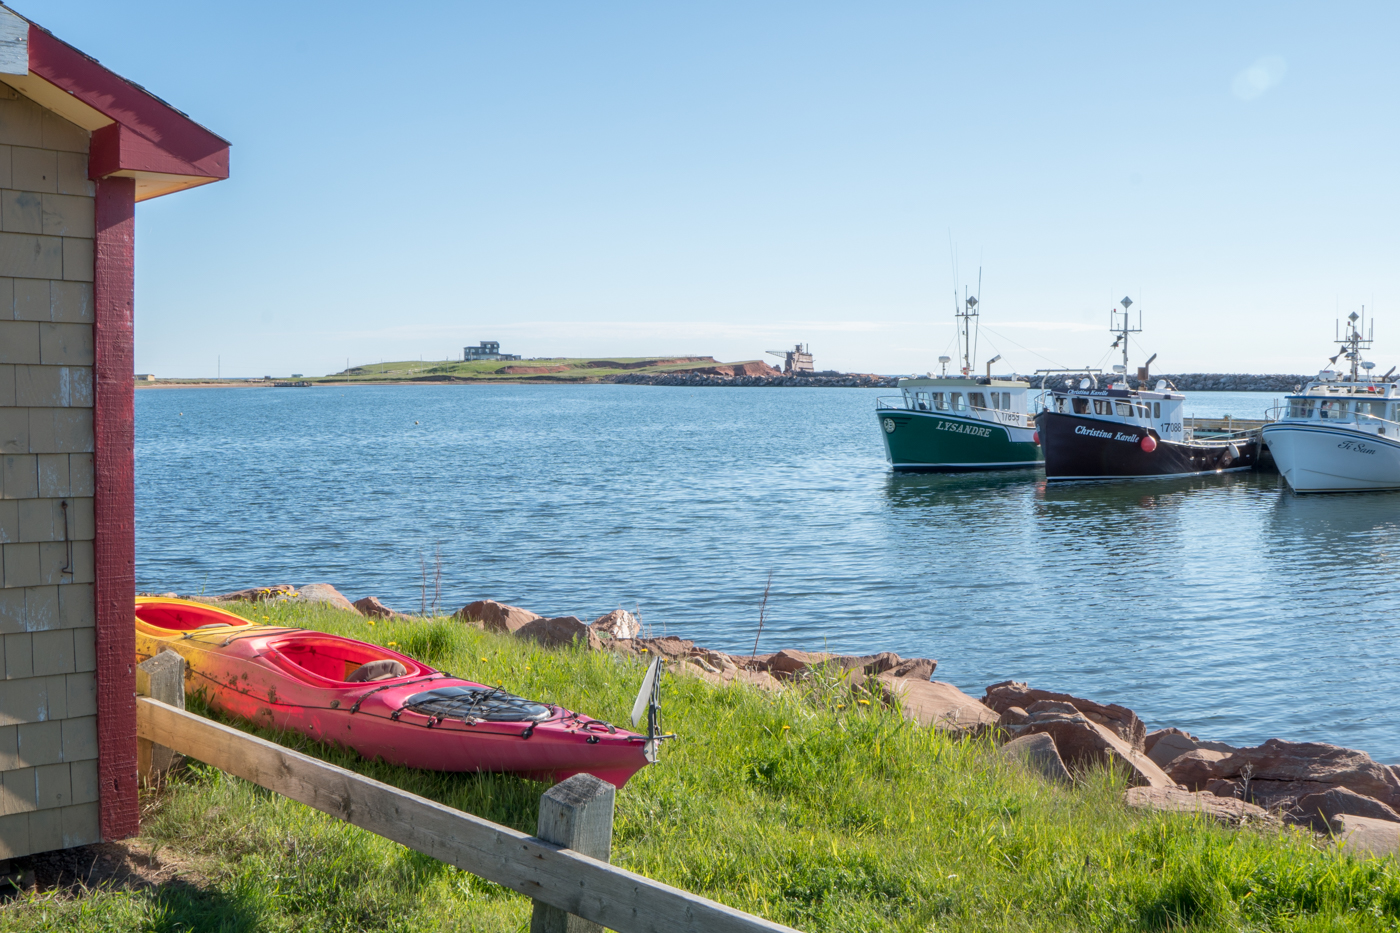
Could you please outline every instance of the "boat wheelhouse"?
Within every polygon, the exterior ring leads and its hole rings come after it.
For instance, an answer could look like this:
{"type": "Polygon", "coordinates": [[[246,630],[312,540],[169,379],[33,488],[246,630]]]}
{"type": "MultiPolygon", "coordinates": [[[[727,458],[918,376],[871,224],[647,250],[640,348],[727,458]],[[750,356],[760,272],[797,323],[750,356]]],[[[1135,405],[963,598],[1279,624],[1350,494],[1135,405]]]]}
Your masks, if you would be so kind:
{"type": "Polygon", "coordinates": [[[992,376],[991,367],[1002,358],[999,354],[986,362],[986,376],[973,374],[979,318],[978,298],[967,294],[961,304],[955,306],[960,358],[960,374],[949,376],[946,371],[951,357],[940,356],[943,373],[898,380],[901,395],[876,399],[876,413],[889,463],[897,472],[942,472],[1016,469],[1038,466],[1043,460],[1035,438],[1035,426],[1028,407],[1030,379],[1015,375],[992,376]]]}
{"type": "Polygon", "coordinates": [[[877,412],[889,461],[895,471],[953,471],[1031,468],[1043,462],[1034,436],[1035,425],[1028,409],[1029,379],[1016,376],[930,376],[899,380],[900,396],[877,398],[877,412]]]}
{"type": "MultiPolygon", "coordinates": [[[[1199,439],[1184,425],[1184,395],[1162,379],[1151,388],[1131,389],[1126,378],[1128,335],[1142,330],[1128,327],[1131,299],[1123,298],[1122,325],[1114,318],[1112,330],[1117,336],[1113,347],[1122,347],[1124,362],[1100,383],[1100,370],[1042,370],[1043,408],[1036,419],[1048,480],[1172,477],[1247,470],[1256,466],[1260,441],[1245,431],[1199,439]]],[[[1138,371],[1139,382],[1145,386],[1150,380],[1146,365],[1138,371]]]]}
{"type": "Polygon", "coordinates": [[[1263,434],[1280,472],[1296,493],[1400,489],[1400,389],[1390,377],[1395,368],[1377,380],[1369,375],[1375,364],[1361,359],[1363,351],[1370,349],[1372,338],[1362,336],[1366,326],[1357,327],[1359,315],[1352,312],[1340,352],[1331,358],[1332,364],[1344,355],[1350,363],[1350,374],[1326,369],[1287,399],[1278,420],[1264,426],[1263,434]]]}

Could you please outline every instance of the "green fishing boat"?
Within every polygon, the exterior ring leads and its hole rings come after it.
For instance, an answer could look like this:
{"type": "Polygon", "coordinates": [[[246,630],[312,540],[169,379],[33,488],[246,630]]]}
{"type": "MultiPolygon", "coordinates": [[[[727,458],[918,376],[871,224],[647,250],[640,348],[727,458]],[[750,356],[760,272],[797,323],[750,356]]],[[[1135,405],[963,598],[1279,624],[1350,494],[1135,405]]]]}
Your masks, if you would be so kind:
{"type": "Polygon", "coordinates": [[[994,470],[1029,468],[1045,463],[1029,408],[1030,379],[1016,375],[992,376],[991,366],[1002,358],[998,355],[987,362],[986,376],[972,375],[972,360],[976,358],[978,299],[968,295],[956,312],[962,373],[950,376],[945,373],[950,357],[939,357],[945,374],[901,379],[898,383],[901,395],[876,399],[876,413],[889,461],[895,471],[915,472],[994,470]]]}
{"type": "Polygon", "coordinates": [[[954,471],[1028,468],[1043,464],[1044,459],[1035,434],[1035,425],[1026,408],[1030,381],[1015,377],[933,377],[900,379],[901,396],[878,398],[876,412],[885,442],[887,457],[895,471],[954,471]]]}

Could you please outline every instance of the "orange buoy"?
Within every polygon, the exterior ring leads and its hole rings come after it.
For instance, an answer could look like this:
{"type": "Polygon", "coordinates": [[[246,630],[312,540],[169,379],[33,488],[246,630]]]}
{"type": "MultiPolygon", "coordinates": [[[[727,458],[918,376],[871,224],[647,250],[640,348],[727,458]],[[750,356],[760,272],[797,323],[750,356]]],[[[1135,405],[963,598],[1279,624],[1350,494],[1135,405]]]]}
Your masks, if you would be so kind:
{"type": "Polygon", "coordinates": [[[1140,442],[1140,447],[1144,452],[1151,453],[1157,448],[1157,441],[1150,435],[1145,435],[1140,442]]]}

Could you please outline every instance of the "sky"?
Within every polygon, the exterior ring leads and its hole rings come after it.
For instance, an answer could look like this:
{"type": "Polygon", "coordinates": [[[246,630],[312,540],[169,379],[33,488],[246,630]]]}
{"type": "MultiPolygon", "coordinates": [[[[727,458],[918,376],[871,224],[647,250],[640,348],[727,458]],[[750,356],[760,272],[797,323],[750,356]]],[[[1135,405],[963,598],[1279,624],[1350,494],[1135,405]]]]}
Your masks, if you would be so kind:
{"type": "Polygon", "coordinates": [[[1002,353],[997,371],[1109,364],[1109,309],[1127,295],[1143,317],[1130,365],[1156,352],[1156,372],[1316,372],[1333,352],[1334,320],[1362,307],[1376,314],[1376,359],[1383,370],[1400,359],[1397,172],[1400,7],[1393,4],[627,3],[189,3],[15,0],[15,9],[233,142],[229,180],[138,206],[136,370],[174,377],[322,374],[381,360],[460,358],[463,345],[491,339],[523,357],[705,355],[734,361],[808,342],[820,368],[886,373],[926,372],[953,349],[954,292],[981,287],[980,360],[1002,353]]]}

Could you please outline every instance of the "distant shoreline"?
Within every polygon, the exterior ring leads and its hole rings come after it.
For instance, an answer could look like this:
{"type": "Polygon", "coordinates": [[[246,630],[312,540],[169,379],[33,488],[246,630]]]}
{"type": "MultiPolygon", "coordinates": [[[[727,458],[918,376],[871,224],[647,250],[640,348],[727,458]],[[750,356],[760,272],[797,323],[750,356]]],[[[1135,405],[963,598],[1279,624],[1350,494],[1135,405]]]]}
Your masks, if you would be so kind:
{"type": "MultiPolygon", "coordinates": [[[[680,371],[668,373],[626,373],[600,377],[566,378],[533,377],[503,378],[425,377],[377,380],[318,378],[307,379],[310,385],[295,388],[335,388],[376,386],[637,385],[660,387],[745,387],[768,388],[804,387],[821,388],[897,388],[898,380],[910,376],[888,376],[873,374],[841,374],[810,376],[768,375],[734,375],[680,371]]],[[[1293,391],[1295,386],[1304,385],[1313,377],[1284,374],[1257,375],[1193,373],[1155,375],[1150,381],[1165,379],[1179,391],[1210,391],[1276,393],[1293,391]]],[[[239,389],[278,388],[273,382],[254,379],[232,380],[176,380],[134,383],[138,390],[235,388],[239,389]]],[[[1032,389],[1038,391],[1041,387],[1032,376],[1032,389]]],[[[1135,378],[1129,378],[1130,386],[1141,387],[1135,378]]]]}

